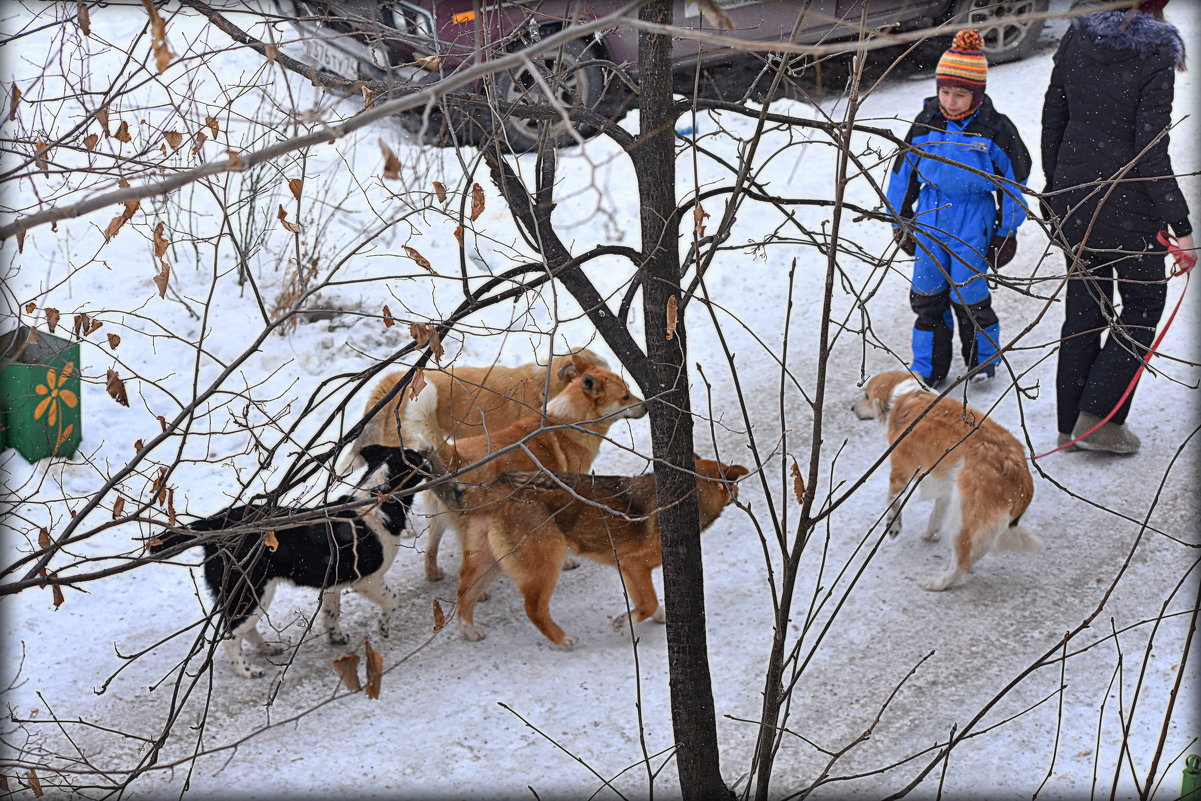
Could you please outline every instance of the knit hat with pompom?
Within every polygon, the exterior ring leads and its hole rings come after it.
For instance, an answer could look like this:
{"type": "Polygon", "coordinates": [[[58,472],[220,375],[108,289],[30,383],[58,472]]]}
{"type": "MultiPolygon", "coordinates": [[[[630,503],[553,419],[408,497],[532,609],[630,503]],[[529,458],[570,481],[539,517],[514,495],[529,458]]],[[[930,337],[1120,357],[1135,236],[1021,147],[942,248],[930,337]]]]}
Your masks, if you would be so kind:
{"type": "Polygon", "coordinates": [[[987,60],[982,50],[984,42],[980,33],[972,28],[957,33],[950,48],[941,56],[936,69],[936,87],[958,87],[967,89],[972,92],[973,101],[969,110],[953,119],[961,119],[974,113],[982,103],[987,77],[987,60]]]}

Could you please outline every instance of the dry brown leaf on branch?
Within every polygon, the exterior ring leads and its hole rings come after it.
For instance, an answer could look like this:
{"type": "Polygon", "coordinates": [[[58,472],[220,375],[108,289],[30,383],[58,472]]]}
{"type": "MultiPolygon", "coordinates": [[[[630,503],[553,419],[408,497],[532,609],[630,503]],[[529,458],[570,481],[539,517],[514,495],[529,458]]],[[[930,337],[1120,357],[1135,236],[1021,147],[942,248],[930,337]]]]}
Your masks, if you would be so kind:
{"type": "Polygon", "coordinates": [[[43,172],[49,172],[48,151],[46,143],[41,141],[35,141],[34,144],[35,153],[34,158],[35,166],[43,172]]]}
{"type": "Polygon", "coordinates": [[[48,548],[52,545],[52,541],[49,536],[48,530],[44,527],[40,527],[39,531],[38,542],[40,548],[48,548]]]}
{"type": "Polygon", "coordinates": [[[233,150],[227,149],[225,152],[229,159],[229,170],[239,171],[243,170],[245,166],[239,153],[233,150]]]}
{"type": "Polygon", "coordinates": [[[89,152],[94,151],[95,147],[98,143],[100,137],[96,134],[91,134],[83,139],[84,146],[89,152]]]}
{"type": "Polygon", "coordinates": [[[364,105],[364,109],[369,109],[374,107],[374,94],[364,85],[361,89],[364,105]]]}
{"type": "Polygon", "coordinates": [[[151,495],[160,504],[165,502],[165,485],[168,473],[166,467],[160,467],[157,475],[155,479],[152,483],[152,488],[151,495]]]}
{"type": "Polygon", "coordinates": [[[410,400],[416,399],[427,383],[424,374],[424,369],[418,368],[414,373],[410,387],[409,394],[410,400]]]}
{"type": "Polygon", "coordinates": [[[463,245],[464,227],[458,226],[453,233],[461,248],[463,245]]]}
{"type": "Polygon", "coordinates": [[[118,495],[113,506],[112,515],[113,519],[117,519],[122,516],[125,504],[125,497],[118,495]]]}
{"type": "Polygon", "coordinates": [[[170,51],[166,39],[166,24],[159,14],[152,0],[143,0],[143,4],[149,14],[152,37],[151,47],[155,57],[157,70],[160,74],[164,72],[174,56],[170,51]]]}
{"type": "Polygon", "coordinates": [[[195,138],[197,143],[191,148],[191,153],[198,154],[201,149],[207,140],[207,136],[202,132],[198,132],[195,138]]]}
{"type": "Polygon", "coordinates": [[[141,439],[137,439],[133,445],[134,453],[136,454],[141,451],[144,446],[144,441],[141,439]]]}
{"type": "Polygon", "coordinates": [[[165,297],[165,293],[169,283],[170,275],[170,268],[168,263],[164,261],[160,261],[161,269],[159,273],[152,277],[158,291],[160,298],[165,297]]]}
{"type": "Polygon", "coordinates": [[[57,309],[51,308],[46,308],[44,311],[48,327],[50,332],[53,333],[57,327],[60,317],[60,313],[57,309]]]}
{"type": "Polygon", "coordinates": [[[159,421],[161,430],[166,433],[168,426],[166,419],[163,415],[158,415],[157,420],[159,421]]]}
{"type": "Polygon", "coordinates": [[[18,252],[23,254],[23,246],[25,238],[25,231],[21,231],[17,233],[18,252]]]}
{"type": "Polygon", "coordinates": [[[269,63],[274,63],[278,56],[279,50],[275,45],[267,44],[264,49],[264,54],[269,63]]]}
{"type": "Polygon", "coordinates": [[[795,458],[794,457],[790,472],[794,480],[794,492],[799,505],[804,503],[803,497],[805,493],[805,488],[804,481],[795,458]]]}
{"type": "Polygon", "coordinates": [[[357,667],[361,657],[356,653],[348,652],[331,663],[333,667],[343,685],[351,692],[361,691],[362,687],[357,671],[357,667]]]}
{"type": "MultiPolygon", "coordinates": [[[[52,602],[55,609],[59,608],[64,603],[65,599],[61,587],[57,584],[51,585],[52,597],[52,602]]],[[[57,574],[52,574],[52,577],[56,577],[57,574]]]]}
{"type": "Polygon", "coordinates": [[[419,252],[414,248],[407,246],[402,246],[405,253],[417,263],[421,267],[425,269],[432,274],[436,274],[432,267],[431,263],[419,252]]]}
{"type": "Polygon", "coordinates": [[[112,136],[120,141],[126,143],[130,142],[132,138],[129,132],[129,126],[127,121],[122,121],[118,127],[116,133],[112,136]]]}
{"type": "Polygon", "coordinates": [[[389,306],[385,304],[382,309],[383,317],[383,323],[385,328],[390,328],[395,322],[389,306]]]}
{"type": "Polygon", "coordinates": [[[81,30],[85,37],[90,37],[91,33],[90,24],[90,17],[86,2],[83,0],[77,0],[77,22],[81,30]]]}
{"type": "Polygon", "coordinates": [[[279,543],[275,531],[270,530],[266,532],[264,544],[266,548],[272,552],[278,551],[279,543]]]}
{"type": "Polygon", "coordinates": [[[205,116],[205,124],[211,132],[214,139],[220,134],[220,127],[218,121],[211,116],[205,116]]]}
{"type": "Polygon", "coordinates": [[[35,302],[30,301],[25,304],[24,309],[27,314],[31,314],[38,308],[35,302]]]}
{"type": "Polygon", "coordinates": [[[412,322],[409,327],[410,333],[419,347],[429,346],[435,361],[439,362],[443,355],[444,350],[440,342],[440,336],[435,326],[427,323],[412,322]]]}
{"type": "Polygon", "coordinates": [[[103,322],[94,318],[83,332],[85,337],[90,335],[103,326],[103,322]]]}
{"type": "Polygon", "coordinates": [[[73,334],[78,337],[87,325],[90,324],[91,320],[90,316],[85,313],[78,313],[73,316],[73,334]]]}
{"type": "Polygon", "coordinates": [[[169,524],[174,527],[177,523],[177,517],[174,502],[174,489],[169,487],[167,494],[167,505],[169,524]]]}
{"type": "Polygon", "coordinates": [[[27,782],[32,790],[34,791],[35,797],[43,797],[43,792],[39,780],[34,770],[30,769],[27,776],[27,782]]]}
{"type": "Polygon", "coordinates": [[[729,31],[734,29],[736,25],[726,12],[713,0],[696,0],[697,4],[702,15],[709,24],[715,27],[729,31]]]}
{"type": "Polygon", "coordinates": [[[292,194],[296,200],[300,200],[303,184],[303,179],[295,178],[288,181],[288,185],[292,194]]]}
{"type": "Polygon", "coordinates": [[[446,188],[441,182],[435,181],[433,185],[436,195],[440,203],[445,203],[448,195],[446,188]]]}
{"type": "Polygon", "coordinates": [[[399,179],[400,175],[401,163],[395,154],[382,138],[378,142],[384,157],[383,177],[387,179],[399,179]]]}
{"type": "Polygon", "coordinates": [[[110,349],[115,350],[120,344],[121,338],[118,334],[114,333],[107,334],[107,339],[110,349]]]}
{"type": "Polygon", "coordinates": [[[173,151],[177,150],[182,144],[183,140],[183,135],[177,131],[166,131],[163,135],[168,145],[171,149],[173,151]]]}
{"type": "Polygon", "coordinates": [[[367,696],[372,699],[378,699],[380,694],[380,688],[383,672],[382,655],[371,647],[369,640],[365,636],[364,643],[366,658],[366,668],[367,682],[365,690],[367,696]]]}
{"type": "Polygon", "coordinates": [[[102,107],[96,111],[96,119],[101,125],[106,137],[110,137],[111,133],[109,123],[109,113],[107,107],[102,107]]]}
{"type": "Polygon", "coordinates": [[[283,227],[290,232],[295,233],[299,233],[304,229],[299,223],[292,223],[287,220],[287,212],[280,203],[277,218],[283,227]]]}
{"type": "Polygon", "coordinates": [[[446,626],[446,616],[438,599],[434,599],[433,606],[434,626],[432,631],[436,633],[446,626]]]}
{"type": "Polygon", "coordinates": [[[166,239],[163,233],[166,225],[161,221],[156,224],[153,233],[153,242],[155,258],[162,258],[171,243],[166,239]]]}
{"type": "Polygon", "coordinates": [[[10,110],[9,121],[15,120],[22,93],[18,86],[14,83],[12,86],[10,104],[10,110]]]}
{"type": "Polygon", "coordinates": [[[674,338],[678,320],[678,300],[677,296],[673,294],[667,301],[666,314],[666,339],[670,341],[674,338]]]}
{"type": "Polygon", "coordinates": [[[485,198],[484,191],[481,185],[477,183],[473,183],[472,192],[472,203],[470,215],[470,220],[475,221],[483,212],[485,208],[485,198]]]}
{"type": "Polygon", "coordinates": [[[704,219],[712,216],[704,211],[700,203],[697,203],[693,211],[694,223],[694,232],[697,237],[704,237],[705,224],[704,219]]]}
{"type": "Polygon", "coordinates": [[[108,369],[106,379],[106,389],[109,395],[119,404],[128,407],[129,405],[126,389],[123,381],[115,370],[108,369]]]}
{"type": "Polygon", "coordinates": [[[113,236],[117,234],[128,218],[122,214],[113,218],[103,232],[106,242],[111,240],[113,236]]]}

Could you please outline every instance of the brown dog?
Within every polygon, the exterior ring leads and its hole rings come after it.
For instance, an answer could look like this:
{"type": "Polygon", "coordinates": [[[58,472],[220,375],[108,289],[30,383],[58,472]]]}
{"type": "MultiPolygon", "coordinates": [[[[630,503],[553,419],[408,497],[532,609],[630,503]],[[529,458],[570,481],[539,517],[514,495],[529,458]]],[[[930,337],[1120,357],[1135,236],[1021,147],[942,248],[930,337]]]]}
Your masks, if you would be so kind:
{"type": "Polygon", "coordinates": [[[897,444],[890,456],[890,474],[886,531],[891,537],[900,534],[902,493],[913,480],[920,479],[921,497],[937,499],[923,539],[936,540],[949,507],[953,513],[949,528],[956,531],[953,562],[941,577],[920,584],[924,589],[946,590],[991,549],[1040,551],[1041,540],[1018,523],[1033,498],[1034,488],[1022,445],[1011,433],[976,410],[949,399],[940,400],[905,371],[892,371],[873,376],[866,384],[864,394],[851,408],[859,419],[876,419],[885,427],[888,440],[897,444]]]}
{"type": "MultiPolygon", "coordinates": [[[[478,552],[463,568],[457,612],[461,631],[469,639],[482,639],[483,633],[473,622],[474,600],[502,570],[513,578],[524,597],[527,616],[548,639],[567,650],[575,646],[579,637],[565,633],[550,615],[549,602],[556,586],[564,554],[569,549],[592,560],[618,567],[634,609],[616,616],[612,622],[615,629],[650,618],[662,623],[665,618],[650,574],[662,564],[654,475],[627,477],[517,471],[501,475],[488,488],[501,500],[492,515],[486,538],[487,552],[478,552]]],[[[707,529],[736,496],[735,481],[748,474],[746,467],[697,458],[696,465],[700,530],[707,529]]]]}
{"type": "MultiPolygon", "coordinates": [[[[589,364],[608,369],[607,361],[588,350],[581,349],[571,354],[553,357],[548,365],[532,363],[516,367],[493,365],[478,367],[458,367],[424,373],[426,384],[416,398],[421,409],[411,409],[407,390],[391,400],[371,419],[340,461],[339,472],[345,474],[360,460],[359,454],[364,447],[374,444],[398,447],[402,441],[419,441],[426,447],[505,428],[521,418],[541,410],[545,399],[558,395],[579,373],[578,364],[589,364]],[[420,433],[411,431],[413,424],[421,427],[420,433]]],[[[436,581],[444,576],[437,562],[437,554],[447,518],[440,514],[431,518],[425,560],[426,579],[436,581]]],[[[365,407],[365,412],[374,406],[405,376],[404,371],[386,375],[373,389],[365,407]]]]}
{"type": "MultiPolygon", "coordinates": [[[[644,401],[631,393],[622,378],[577,356],[573,365],[578,375],[547,404],[546,414],[532,414],[503,429],[441,445],[431,442],[440,460],[451,470],[467,469],[453,486],[445,483],[439,497],[443,515],[459,534],[462,556],[459,590],[459,629],[466,639],[481,640],[485,633],[472,623],[471,608],[484,588],[476,579],[493,561],[488,541],[490,527],[494,518],[506,518],[520,504],[510,499],[507,487],[497,488],[491,484],[500,473],[517,470],[578,473],[588,471],[607,432],[615,420],[642,417],[646,412],[644,401]]],[[[412,429],[415,443],[438,435],[431,405],[421,405],[421,394],[409,408],[414,414],[412,429]],[[425,408],[424,426],[415,414],[425,408]]]]}

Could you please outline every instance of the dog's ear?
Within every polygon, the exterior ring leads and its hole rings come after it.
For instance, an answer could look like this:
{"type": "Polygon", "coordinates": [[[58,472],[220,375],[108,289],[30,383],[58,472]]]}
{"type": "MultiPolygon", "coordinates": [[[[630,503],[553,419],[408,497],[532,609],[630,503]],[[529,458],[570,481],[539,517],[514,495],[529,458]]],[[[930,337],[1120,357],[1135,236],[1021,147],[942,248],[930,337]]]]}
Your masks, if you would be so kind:
{"type": "Polygon", "coordinates": [[[391,447],[377,444],[371,444],[363,447],[359,454],[366,463],[367,467],[367,475],[370,475],[377,467],[386,462],[391,454],[395,449],[391,447]]]}
{"type": "Polygon", "coordinates": [[[730,481],[736,481],[750,474],[750,470],[742,465],[731,465],[727,466],[723,465],[722,470],[725,480],[730,481]]]}
{"type": "Polygon", "coordinates": [[[585,357],[581,356],[579,352],[571,354],[570,361],[560,368],[559,374],[559,378],[563,380],[569,380],[583,373],[594,364],[585,357]]]}

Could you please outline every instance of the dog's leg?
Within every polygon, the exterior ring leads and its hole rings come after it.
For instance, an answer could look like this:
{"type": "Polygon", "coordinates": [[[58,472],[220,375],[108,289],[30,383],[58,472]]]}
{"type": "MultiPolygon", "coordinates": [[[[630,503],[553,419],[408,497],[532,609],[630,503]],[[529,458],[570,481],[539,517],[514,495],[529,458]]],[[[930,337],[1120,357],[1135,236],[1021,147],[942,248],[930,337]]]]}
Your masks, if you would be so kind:
{"type": "Polygon", "coordinates": [[[969,570],[973,562],[972,543],[973,538],[970,529],[965,525],[960,530],[954,541],[954,550],[952,562],[946,571],[938,578],[928,581],[920,582],[920,586],[924,589],[932,591],[943,591],[955,584],[962,575],[969,570]]]}
{"type": "Polygon", "coordinates": [[[621,573],[632,607],[631,611],[622,613],[613,618],[612,623],[614,630],[619,631],[623,630],[629,622],[637,623],[652,617],[658,622],[665,622],[665,612],[659,602],[649,568],[642,566],[637,567],[622,567],[621,573]]]}
{"type": "Polygon", "coordinates": [[[552,618],[549,608],[566,550],[566,541],[553,522],[547,522],[540,531],[529,534],[517,552],[506,557],[501,562],[502,567],[513,576],[524,598],[526,614],[533,624],[554,644],[567,650],[571,649],[580,641],[576,635],[566,633],[552,618]]]}
{"type": "Polygon", "coordinates": [[[951,500],[951,492],[945,492],[936,498],[934,507],[931,513],[925,533],[923,535],[923,539],[927,541],[936,541],[939,537],[951,500]]]}
{"type": "Polygon", "coordinates": [[[283,653],[286,649],[285,644],[271,644],[266,641],[255,626],[246,632],[245,639],[258,650],[259,653],[265,656],[275,656],[283,653]]]}
{"type": "Polygon", "coordinates": [[[902,531],[902,495],[913,477],[893,464],[890,473],[888,503],[884,519],[886,533],[891,537],[897,537],[902,531]]]}
{"type": "Polygon", "coordinates": [[[386,586],[382,572],[368,577],[353,585],[356,591],[375,603],[382,609],[379,624],[380,635],[385,638],[389,637],[393,614],[399,603],[399,599],[395,592],[386,586]]]}
{"type": "Polygon", "coordinates": [[[320,613],[329,642],[332,646],[345,646],[349,641],[349,637],[340,628],[341,598],[341,589],[336,587],[322,590],[320,613]]]}
{"type": "Polygon", "coordinates": [[[457,614],[459,629],[462,636],[469,641],[478,641],[486,638],[486,632],[474,624],[473,615],[474,606],[488,585],[495,577],[498,571],[495,560],[487,543],[487,520],[482,524],[473,521],[468,528],[482,529],[482,536],[477,532],[470,532],[461,538],[463,550],[457,601],[457,614]]]}
{"type": "MultiPolygon", "coordinates": [[[[443,570],[438,564],[438,552],[441,540],[446,528],[446,513],[436,502],[430,504],[437,509],[429,518],[428,539],[424,559],[425,578],[431,582],[441,580],[445,574],[443,570]]],[[[432,493],[426,493],[427,496],[432,496],[432,493]]]]}
{"type": "Polygon", "coordinates": [[[255,614],[250,616],[232,630],[223,644],[224,649],[235,672],[244,678],[261,678],[264,674],[264,670],[251,665],[242,650],[242,642],[245,637],[252,636],[248,633],[254,630],[257,637],[256,625],[259,616],[255,614]]]}

